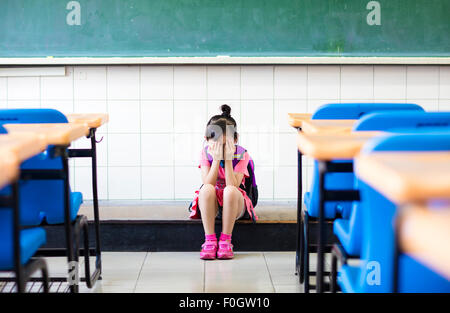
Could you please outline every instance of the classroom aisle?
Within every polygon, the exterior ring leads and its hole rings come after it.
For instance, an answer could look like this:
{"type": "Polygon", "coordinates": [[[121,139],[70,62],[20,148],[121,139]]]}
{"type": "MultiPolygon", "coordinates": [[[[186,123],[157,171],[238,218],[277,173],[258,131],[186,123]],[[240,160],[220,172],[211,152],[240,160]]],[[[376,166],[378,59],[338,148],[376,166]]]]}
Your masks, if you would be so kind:
{"type": "MultiPolygon", "coordinates": [[[[303,292],[302,287],[298,282],[297,276],[293,274],[294,268],[295,252],[236,252],[234,260],[222,260],[204,261],[199,259],[198,252],[104,252],[102,256],[103,264],[103,280],[97,282],[94,288],[88,289],[82,282],[80,286],[80,293],[162,293],[169,292],[193,293],[212,292],[218,293],[227,292],[264,293],[303,292]]],[[[47,258],[51,276],[64,276],[66,268],[66,258],[47,258]]],[[[60,292],[66,288],[65,283],[63,286],[53,285],[50,292],[60,292]]],[[[80,277],[84,276],[84,264],[80,259],[80,277]]],[[[312,254],[311,267],[315,266],[315,254],[312,254]]],[[[10,282],[2,291],[7,292],[12,286],[10,282]]],[[[36,293],[40,287],[36,284],[31,291],[36,293]]],[[[327,269],[329,266],[329,260],[327,260],[327,269]]],[[[26,289],[31,289],[29,285],[26,289]]]]}
{"type": "MultiPolygon", "coordinates": [[[[201,293],[205,292],[216,293],[240,292],[247,293],[266,293],[303,292],[303,288],[298,282],[298,277],[294,275],[295,252],[235,252],[235,259],[204,261],[199,259],[197,252],[102,252],[103,268],[102,280],[97,282],[93,289],[88,289],[84,283],[80,283],[80,293],[201,293]]],[[[50,276],[65,276],[66,270],[66,258],[61,256],[56,258],[46,258],[50,276]]],[[[67,288],[67,283],[56,283],[50,287],[50,292],[61,292],[67,288]]],[[[13,283],[9,283],[5,286],[0,281],[0,288],[4,292],[12,292],[13,283]]],[[[30,282],[27,286],[27,290],[33,292],[41,292],[39,283],[32,286],[30,282]]],[[[316,256],[314,252],[311,257],[311,269],[314,270],[316,263],[316,256]]],[[[80,258],[80,277],[84,277],[84,263],[80,258]]],[[[327,257],[326,264],[326,269],[330,269],[330,261],[327,257]]],[[[12,273],[4,274],[11,277],[12,273]]],[[[310,283],[315,283],[314,277],[310,283]]],[[[90,265],[93,266],[93,258],[90,265]]]]}
{"type": "MultiPolygon", "coordinates": [[[[234,260],[222,260],[204,261],[199,259],[198,252],[104,252],[103,257],[103,280],[98,282],[92,290],[82,287],[80,292],[134,292],[138,293],[155,292],[246,292],[250,293],[257,292],[301,292],[302,288],[294,274],[295,252],[236,252],[234,260]]],[[[315,254],[312,258],[312,267],[315,263],[315,254]]]]}

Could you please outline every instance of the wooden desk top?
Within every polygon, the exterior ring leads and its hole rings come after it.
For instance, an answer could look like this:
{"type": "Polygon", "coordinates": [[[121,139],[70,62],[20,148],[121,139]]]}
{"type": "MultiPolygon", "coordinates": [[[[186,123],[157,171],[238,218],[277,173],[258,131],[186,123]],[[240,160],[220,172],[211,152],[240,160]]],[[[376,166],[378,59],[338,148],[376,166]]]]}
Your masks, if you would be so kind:
{"type": "Polygon", "coordinates": [[[19,174],[19,163],[17,157],[12,152],[5,149],[0,149],[0,188],[2,188],[9,184],[17,178],[19,174]]]}
{"type": "Polygon", "coordinates": [[[393,202],[400,204],[408,202],[424,201],[429,199],[450,198],[450,152],[378,152],[370,155],[362,155],[356,158],[355,163],[355,173],[362,179],[393,202]]]}
{"type": "Polygon", "coordinates": [[[87,114],[81,113],[76,113],[72,114],[67,114],[66,116],[69,122],[72,123],[78,123],[83,124],[89,127],[90,128],[97,128],[105,124],[109,121],[109,116],[108,114],[100,113],[85,113],[87,114]]]}
{"type": "Polygon", "coordinates": [[[309,120],[303,122],[302,131],[306,134],[338,134],[343,133],[347,134],[352,132],[352,129],[357,120],[309,120]]]}
{"type": "Polygon", "coordinates": [[[70,145],[70,143],[80,138],[89,134],[89,127],[83,124],[73,123],[49,123],[47,124],[4,124],[3,126],[7,129],[8,133],[33,133],[38,135],[42,137],[45,141],[47,145],[70,145]]]}
{"type": "Polygon", "coordinates": [[[435,208],[431,208],[424,206],[420,206],[408,207],[403,210],[399,218],[399,242],[402,252],[411,256],[420,262],[434,270],[450,280],[450,208],[450,201],[445,207],[435,208]]]}
{"type": "Polygon", "coordinates": [[[28,133],[15,133],[11,134],[4,134],[0,135],[0,153],[12,153],[15,159],[20,163],[42,152],[46,149],[47,145],[45,139],[40,136],[36,134],[28,133]]]}
{"type": "Polygon", "coordinates": [[[365,143],[376,136],[381,135],[383,132],[353,132],[355,133],[341,134],[326,134],[328,135],[309,134],[297,133],[297,144],[298,148],[304,155],[320,160],[353,159],[359,152],[365,143]]]}
{"type": "Polygon", "coordinates": [[[311,120],[312,114],[306,113],[288,113],[288,122],[291,127],[297,128],[302,127],[303,122],[306,121],[311,120]]]}

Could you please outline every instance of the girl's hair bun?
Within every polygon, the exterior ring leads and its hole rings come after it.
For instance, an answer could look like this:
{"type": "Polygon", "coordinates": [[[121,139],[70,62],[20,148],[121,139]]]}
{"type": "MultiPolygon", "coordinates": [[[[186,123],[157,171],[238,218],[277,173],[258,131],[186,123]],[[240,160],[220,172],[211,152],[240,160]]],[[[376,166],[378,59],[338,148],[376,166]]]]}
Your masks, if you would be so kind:
{"type": "Polygon", "coordinates": [[[222,104],[220,108],[222,112],[222,116],[229,117],[231,117],[231,107],[226,104],[222,104]]]}

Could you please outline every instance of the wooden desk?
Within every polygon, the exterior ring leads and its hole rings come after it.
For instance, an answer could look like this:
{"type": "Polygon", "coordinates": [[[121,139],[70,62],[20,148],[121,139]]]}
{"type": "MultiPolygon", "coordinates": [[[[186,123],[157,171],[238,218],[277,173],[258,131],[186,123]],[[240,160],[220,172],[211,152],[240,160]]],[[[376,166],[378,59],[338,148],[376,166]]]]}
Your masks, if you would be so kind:
{"type": "Polygon", "coordinates": [[[82,124],[72,123],[49,123],[47,124],[8,124],[2,125],[7,129],[8,133],[14,134],[17,133],[32,133],[38,135],[44,139],[47,145],[70,145],[70,143],[80,138],[89,134],[89,129],[86,125],[82,124]]]}
{"type": "Polygon", "coordinates": [[[303,122],[302,130],[306,134],[347,134],[352,132],[353,127],[357,120],[309,120],[303,122]]]}
{"type": "Polygon", "coordinates": [[[303,122],[311,120],[312,114],[306,113],[288,113],[288,122],[290,126],[296,128],[296,129],[301,128],[302,128],[303,122]]]}
{"type": "Polygon", "coordinates": [[[0,149],[0,188],[2,188],[9,184],[15,180],[16,180],[19,174],[19,167],[20,165],[18,160],[14,153],[5,149],[0,149]]]}
{"type": "Polygon", "coordinates": [[[444,207],[436,208],[421,206],[408,207],[403,210],[399,218],[397,226],[399,243],[401,251],[411,256],[420,262],[434,270],[450,280],[450,202],[444,207]]]}
{"type": "Polygon", "coordinates": [[[303,154],[318,160],[326,161],[338,159],[353,159],[359,152],[365,143],[376,136],[380,136],[384,132],[352,132],[354,133],[340,134],[310,134],[310,135],[298,133],[297,138],[297,144],[298,148],[303,154]]]}
{"type": "Polygon", "coordinates": [[[70,124],[71,123],[75,123],[82,124],[86,125],[89,128],[97,128],[105,124],[109,121],[109,116],[108,114],[100,113],[89,113],[83,114],[75,113],[73,114],[67,114],[66,116],[70,124]]]}
{"type": "Polygon", "coordinates": [[[400,204],[410,202],[425,201],[429,199],[450,198],[450,152],[379,152],[368,155],[362,155],[356,158],[355,163],[355,173],[366,182],[379,192],[395,203],[400,204]]]}
{"type": "Polygon", "coordinates": [[[0,135],[0,151],[6,151],[13,154],[18,161],[20,163],[44,151],[47,146],[46,141],[42,137],[35,134],[28,134],[19,133],[15,134],[4,134],[0,135]]]}

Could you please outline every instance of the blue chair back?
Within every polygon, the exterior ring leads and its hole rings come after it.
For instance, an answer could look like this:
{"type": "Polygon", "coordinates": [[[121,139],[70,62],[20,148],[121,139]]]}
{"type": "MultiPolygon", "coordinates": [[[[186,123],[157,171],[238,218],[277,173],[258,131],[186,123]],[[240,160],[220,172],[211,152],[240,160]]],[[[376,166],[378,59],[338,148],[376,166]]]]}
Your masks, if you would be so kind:
{"type": "MultiPolygon", "coordinates": [[[[360,274],[356,290],[363,292],[393,292],[395,240],[394,224],[398,207],[363,181],[358,180],[361,194],[362,224],[362,239],[361,256],[362,264],[360,268],[360,274]],[[378,275],[379,280],[373,279],[378,275]]],[[[450,134],[410,134],[392,135],[374,139],[363,148],[362,153],[366,154],[382,151],[450,151],[450,134]]],[[[425,291],[424,287],[431,281],[434,289],[428,290],[443,290],[450,291],[450,283],[444,278],[406,256],[400,258],[399,268],[404,272],[410,269],[411,271],[404,275],[400,275],[401,279],[399,284],[401,292],[425,291]]]]}
{"type": "MultiPolygon", "coordinates": [[[[403,103],[332,103],[323,105],[313,114],[312,119],[359,119],[362,115],[377,111],[392,111],[394,110],[403,112],[408,110],[412,111],[423,112],[423,108],[415,104],[403,103]]],[[[309,216],[318,217],[319,207],[319,201],[318,197],[319,191],[318,176],[319,174],[317,161],[314,162],[312,184],[310,189],[311,191],[305,195],[305,202],[309,216]]],[[[353,173],[331,173],[326,175],[325,180],[325,188],[332,190],[353,189],[354,181],[355,178],[353,173]]],[[[349,217],[351,210],[352,202],[327,202],[325,205],[325,218],[335,218],[338,214],[345,218],[349,217]]],[[[343,162],[353,162],[350,159],[343,162]]],[[[333,161],[336,162],[341,162],[343,161],[333,161]]]]}
{"type": "Polygon", "coordinates": [[[332,103],[330,104],[326,104],[318,108],[313,114],[312,119],[360,119],[364,115],[374,112],[385,111],[424,111],[423,108],[416,104],[408,103],[332,103]]]}
{"type": "Polygon", "coordinates": [[[60,112],[54,109],[0,109],[0,124],[14,124],[37,123],[68,123],[66,116],[60,112]]]}
{"type": "MultiPolygon", "coordinates": [[[[49,224],[63,223],[64,219],[64,198],[63,187],[64,185],[62,180],[23,180],[19,181],[20,187],[21,224],[26,225],[38,225],[42,223],[45,218],[49,224]]],[[[52,109],[0,109],[0,124],[31,123],[68,123],[67,118],[59,111],[52,109]]],[[[21,169],[63,169],[62,157],[51,157],[52,147],[50,145],[46,151],[26,161],[21,165],[21,169]]],[[[3,192],[9,192],[8,187],[3,192]]]]}
{"type": "Polygon", "coordinates": [[[353,128],[354,131],[383,131],[387,130],[392,131],[419,131],[429,129],[450,127],[450,112],[431,112],[410,111],[406,112],[379,112],[367,114],[356,123],[353,128]]]}

